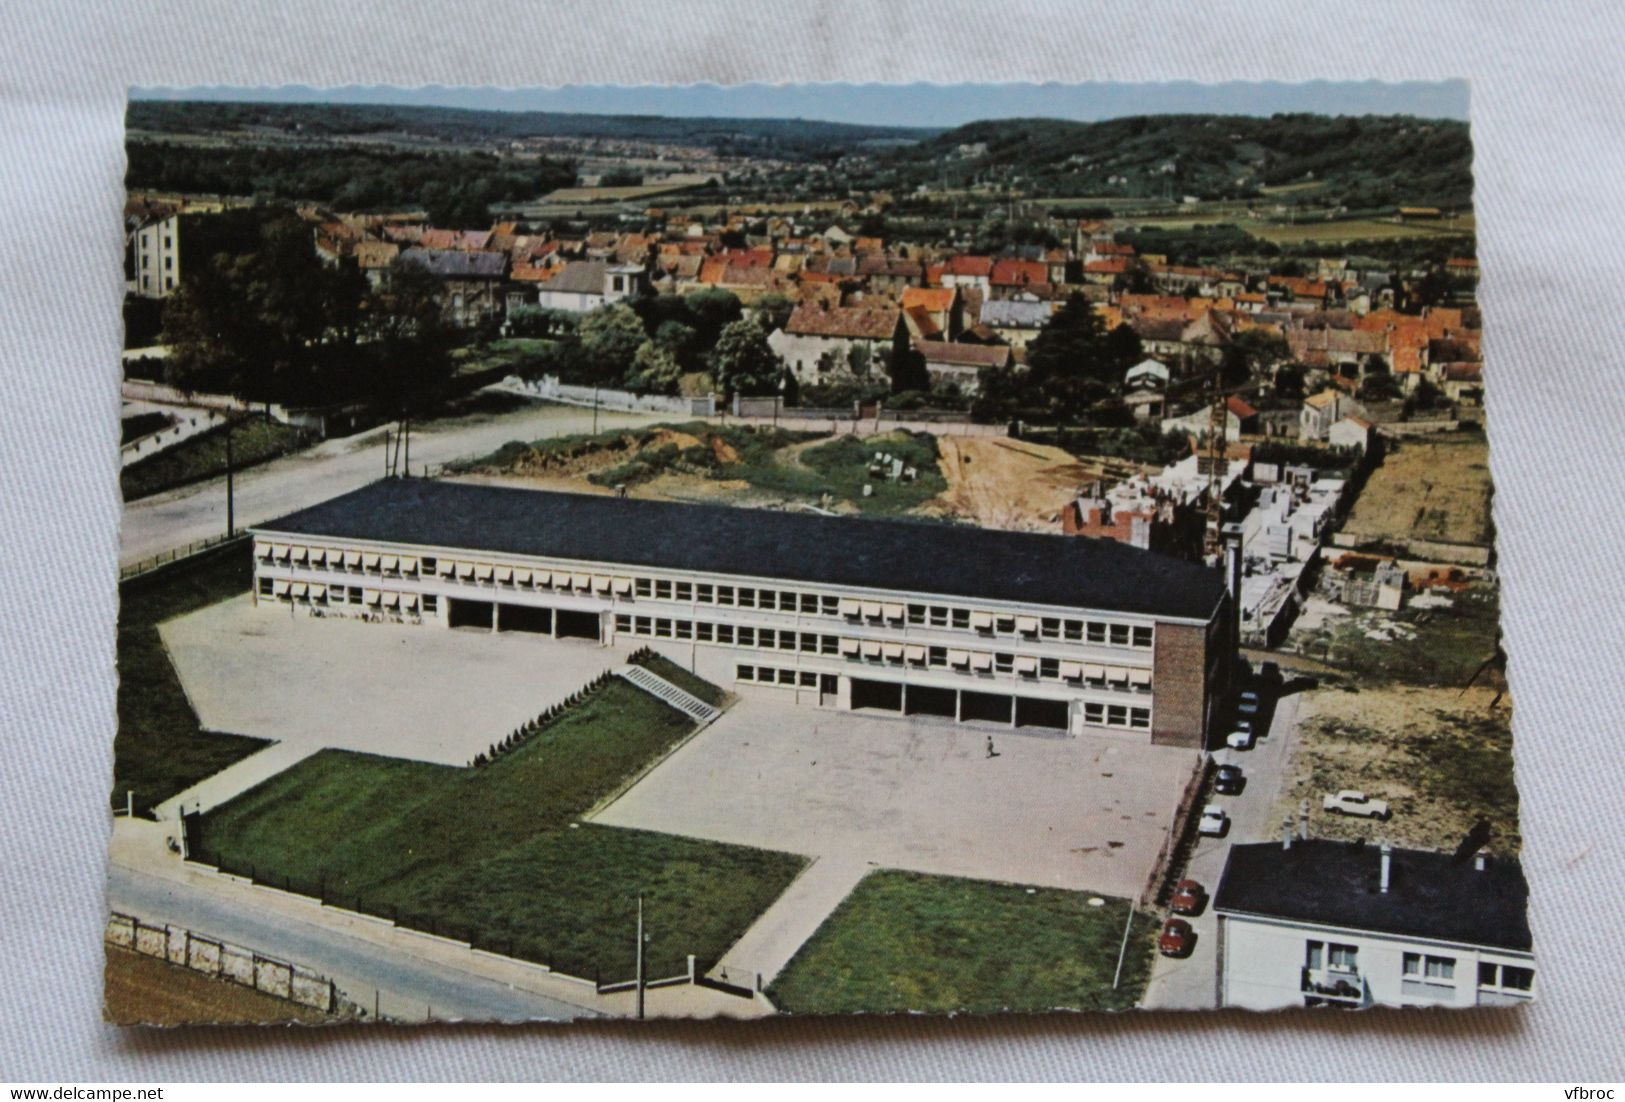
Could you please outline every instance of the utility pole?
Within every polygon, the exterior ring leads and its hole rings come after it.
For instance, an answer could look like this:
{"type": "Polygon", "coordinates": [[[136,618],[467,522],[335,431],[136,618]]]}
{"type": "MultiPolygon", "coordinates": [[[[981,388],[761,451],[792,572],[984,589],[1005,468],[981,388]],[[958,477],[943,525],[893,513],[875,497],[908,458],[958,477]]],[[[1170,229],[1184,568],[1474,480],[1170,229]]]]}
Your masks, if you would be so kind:
{"type": "Polygon", "coordinates": [[[1112,988],[1116,990],[1119,986],[1129,936],[1140,901],[1139,894],[1130,904],[1121,944],[1112,988]]]}
{"type": "Polygon", "coordinates": [[[639,1021],[645,1018],[645,965],[644,942],[643,900],[640,894],[638,901],[636,934],[637,938],[636,953],[636,1016],[639,1021]]]}
{"type": "Polygon", "coordinates": [[[389,477],[390,471],[390,432],[387,428],[384,433],[384,477],[389,477]]]}
{"type": "Polygon", "coordinates": [[[233,422],[228,419],[226,423],[225,439],[226,443],[226,482],[227,512],[226,535],[228,539],[234,535],[234,481],[232,431],[233,422]]]}
{"type": "Polygon", "coordinates": [[[599,384],[596,380],[594,384],[593,404],[592,411],[593,415],[592,426],[592,434],[596,435],[598,431],[599,386],[599,384]]]}
{"type": "Polygon", "coordinates": [[[405,440],[404,449],[403,464],[402,469],[405,473],[405,477],[410,477],[410,418],[408,414],[403,420],[403,433],[405,440]]]}

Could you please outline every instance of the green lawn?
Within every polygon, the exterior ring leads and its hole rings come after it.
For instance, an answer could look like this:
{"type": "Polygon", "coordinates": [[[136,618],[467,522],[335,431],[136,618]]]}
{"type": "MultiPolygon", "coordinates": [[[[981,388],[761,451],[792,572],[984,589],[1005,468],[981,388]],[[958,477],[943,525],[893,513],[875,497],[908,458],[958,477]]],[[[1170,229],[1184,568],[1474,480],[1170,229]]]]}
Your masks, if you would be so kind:
{"type": "Polygon", "coordinates": [[[1130,904],[1113,898],[1100,907],[1088,906],[1090,894],[882,869],[867,876],[796,955],[768,992],[780,1009],[794,1013],[1039,1011],[1053,1009],[1124,1009],[1137,1004],[1150,974],[1157,924],[1149,914],[1135,917],[1119,989],[1111,986],[1130,904]]]}
{"type": "Polygon", "coordinates": [[[454,351],[452,355],[458,377],[477,376],[486,373],[514,373],[547,352],[557,342],[546,338],[504,338],[491,341],[482,346],[471,345],[454,351]]]}
{"type": "Polygon", "coordinates": [[[160,622],[248,590],[253,572],[246,540],[123,583],[117,630],[118,726],[115,738],[113,806],[123,808],[127,790],[134,790],[136,808],[140,813],[264,746],[264,740],[201,731],[156,630],[160,622]]]}
{"type": "Polygon", "coordinates": [[[281,886],[555,966],[572,974],[618,980],[632,977],[636,899],[643,894],[652,974],[681,973],[691,952],[707,966],[781,893],[802,866],[800,857],[576,822],[576,817],[692,730],[686,717],[620,679],[613,679],[513,751],[482,768],[458,768],[338,751],[323,751],[204,817],[198,841],[200,858],[281,886]]]}
{"type": "MultiPolygon", "coordinates": [[[[224,427],[200,434],[121,470],[122,499],[128,501],[224,474],[226,469],[226,431],[224,427]]],[[[303,447],[309,442],[309,435],[302,430],[262,418],[249,418],[232,427],[232,457],[234,466],[239,469],[272,459],[303,447]]]]}
{"type": "Polygon", "coordinates": [[[636,664],[640,665],[701,700],[715,707],[721,707],[732,695],[659,654],[637,655],[631,660],[636,664]]]}

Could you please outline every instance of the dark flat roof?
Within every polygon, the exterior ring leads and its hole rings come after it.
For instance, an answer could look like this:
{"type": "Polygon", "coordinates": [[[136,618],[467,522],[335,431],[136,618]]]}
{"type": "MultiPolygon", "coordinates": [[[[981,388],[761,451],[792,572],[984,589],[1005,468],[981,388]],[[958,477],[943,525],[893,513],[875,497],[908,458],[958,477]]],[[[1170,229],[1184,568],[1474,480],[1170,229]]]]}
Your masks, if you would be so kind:
{"type": "Polygon", "coordinates": [[[1278,842],[1232,846],[1214,903],[1215,910],[1296,920],[1363,930],[1522,951],[1532,948],[1526,913],[1528,889],[1518,860],[1490,857],[1484,870],[1475,869],[1471,858],[1458,862],[1449,854],[1393,849],[1389,893],[1379,893],[1380,851],[1378,846],[1316,839],[1294,842],[1288,851],[1278,842]]]}
{"type": "Polygon", "coordinates": [[[1212,617],[1223,591],[1220,571],[1108,540],[1008,532],[937,523],[820,516],[815,514],[665,502],[416,479],[387,479],[253,528],[261,531],[763,577],[813,584],[821,583],[1202,620],[1212,617]]]}

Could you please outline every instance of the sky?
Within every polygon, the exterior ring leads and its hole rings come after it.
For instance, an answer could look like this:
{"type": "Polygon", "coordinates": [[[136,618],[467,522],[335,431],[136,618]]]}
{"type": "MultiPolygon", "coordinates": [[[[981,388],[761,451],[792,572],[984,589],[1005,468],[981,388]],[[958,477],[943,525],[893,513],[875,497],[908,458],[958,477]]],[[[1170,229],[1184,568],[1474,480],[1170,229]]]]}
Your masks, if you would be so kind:
{"type": "Polygon", "coordinates": [[[489,110],[661,115],[671,117],[797,118],[877,125],[945,128],[988,118],[1044,117],[1089,121],[1132,115],[1183,113],[1266,115],[1281,112],[1336,114],[1399,114],[1467,120],[1469,95],[1466,80],[1435,82],[1309,82],[1153,83],[896,85],[852,84],[633,86],[577,86],[529,89],[359,86],[323,89],[300,86],[251,88],[215,87],[133,89],[131,98],[260,102],[408,104],[489,110]]]}

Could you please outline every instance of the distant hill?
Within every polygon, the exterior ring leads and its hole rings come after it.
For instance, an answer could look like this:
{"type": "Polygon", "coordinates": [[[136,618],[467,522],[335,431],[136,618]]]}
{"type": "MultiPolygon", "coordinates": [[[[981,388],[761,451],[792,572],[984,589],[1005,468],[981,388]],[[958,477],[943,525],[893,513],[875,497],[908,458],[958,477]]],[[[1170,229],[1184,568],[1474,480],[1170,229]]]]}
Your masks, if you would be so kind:
{"type": "Polygon", "coordinates": [[[260,130],[268,135],[311,139],[402,134],[451,142],[505,142],[534,137],[594,137],[633,140],[657,140],[713,147],[719,152],[791,157],[812,156],[859,146],[887,147],[911,143],[939,132],[932,129],[883,127],[798,119],[695,118],[531,112],[485,111],[423,106],[255,103],[135,100],[128,105],[127,127],[171,134],[193,134],[260,130]]]}
{"type": "Polygon", "coordinates": [[[1044,119],[1005,119],[967,124],[890,153],[889,161],[905,180],[961,186],[975,182],[1011,182],[1027,195],[1150,198],[1194,196],[1206,200],[1255,197],[1278,187],[1281,202],[1342,203],[1354,210],[1409,203],[1464,208],[1472,202],[1471,145],[1466,122],[1394,116],[1331,116],[1293,114],[1268,117],[1180,115],[1134,117],[1091,123],[1044,119]]]}

